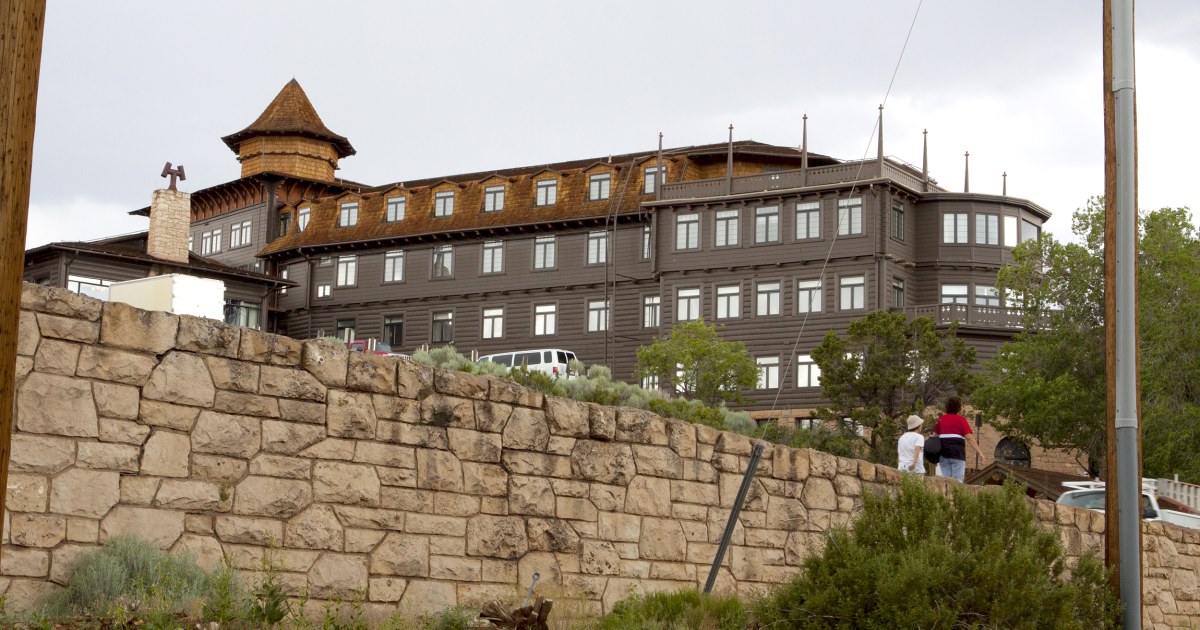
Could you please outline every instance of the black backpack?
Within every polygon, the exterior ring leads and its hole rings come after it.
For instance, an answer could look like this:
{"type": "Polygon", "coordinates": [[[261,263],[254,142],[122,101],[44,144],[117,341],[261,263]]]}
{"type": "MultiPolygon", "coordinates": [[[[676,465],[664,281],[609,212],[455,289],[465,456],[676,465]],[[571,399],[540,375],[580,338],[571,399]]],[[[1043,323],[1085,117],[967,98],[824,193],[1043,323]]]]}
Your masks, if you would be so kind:
{"type": "Polygon", "coordinates": [[[941,440],[939,436],[934,435],[926,438],[923,449],[923,456],[926,461],[932,464],[939,463],[941,455],[941,440]]]}

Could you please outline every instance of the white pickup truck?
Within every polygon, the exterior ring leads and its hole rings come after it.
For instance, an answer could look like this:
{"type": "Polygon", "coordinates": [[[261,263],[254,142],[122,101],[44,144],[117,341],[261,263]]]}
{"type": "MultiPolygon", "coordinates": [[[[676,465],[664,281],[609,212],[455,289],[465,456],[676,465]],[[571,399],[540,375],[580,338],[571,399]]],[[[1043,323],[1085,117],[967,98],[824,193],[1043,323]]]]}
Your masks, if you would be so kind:
{"type": "MultiPolygon", "coordinates": [[[[1193,529],[1200,529],[1200,515],[1162,508],[1157,500],[1153,480],[1145,480],[1143,486],[1142,503],[1143,519],[1150,521],[1162,521],[1193,529]]],[[[1103,512],[1105,508],[1105,486],[1103,482],[1088,481],[1086,482],[1063,482],[1063,486],[1070,489],[1058,498],[1056,503],[1103,512]]]]}

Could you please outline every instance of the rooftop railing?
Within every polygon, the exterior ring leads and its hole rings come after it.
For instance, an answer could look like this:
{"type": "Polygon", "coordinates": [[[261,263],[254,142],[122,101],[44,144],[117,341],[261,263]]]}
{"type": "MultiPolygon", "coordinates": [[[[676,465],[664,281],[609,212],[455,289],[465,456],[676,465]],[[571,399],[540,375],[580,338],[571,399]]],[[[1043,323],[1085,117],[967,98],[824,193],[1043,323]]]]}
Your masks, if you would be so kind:
{"type": "MultiPolygon", "coordinates": [[[[883,177],[889,178],[913,190],[922,191],[926,189],[921,176],[913,173],[910,168],[889,159],[884,160],[882,175],[878,160],[856,161],[827,166],[809,168],[806,172],[800,169],[736,176],[730,179],[716,178],[663,184],[661,196],[662,200],[699,198],[793,189],[876,179],[883,177]]],[[[928,187],[928,191],[943,191],[931,180],[928,187]]]]}
{"type": "Polygon", "coordinates": [[[1024,313],[1023,309],[998,306],[973,305],[954,303],[942,303],[939,304],[920,305],[904,309],[905,313],[912,317],[930,316],[938,324],[948,324],[956,322],[960,324],[980,327],[1019,330],[1024,327],[1023,317],[1024,313]]]}

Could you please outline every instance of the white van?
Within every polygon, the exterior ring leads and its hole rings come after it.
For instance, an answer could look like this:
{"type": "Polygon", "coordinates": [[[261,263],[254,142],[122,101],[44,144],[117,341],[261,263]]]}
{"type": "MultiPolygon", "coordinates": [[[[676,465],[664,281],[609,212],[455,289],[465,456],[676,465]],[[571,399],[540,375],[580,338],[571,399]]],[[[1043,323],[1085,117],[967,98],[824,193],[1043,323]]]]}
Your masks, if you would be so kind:
{"type": "Polygon", "coordinates": [[[522,351],[501,353],[482,356],[478,359],[478,363],[488,361],[511,368],[525,367],[530,370],[542,372],[556,377],[561,376],[571,377],[569,370],[569,362],[577,359],[575,353],[559,349],[538,349],[522,351]]]}

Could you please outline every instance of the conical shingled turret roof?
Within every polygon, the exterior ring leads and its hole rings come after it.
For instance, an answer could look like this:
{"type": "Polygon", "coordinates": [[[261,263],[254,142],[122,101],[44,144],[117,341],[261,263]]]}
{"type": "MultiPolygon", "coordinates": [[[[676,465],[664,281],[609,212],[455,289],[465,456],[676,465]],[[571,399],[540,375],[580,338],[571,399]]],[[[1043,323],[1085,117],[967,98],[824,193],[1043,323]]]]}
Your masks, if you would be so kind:
{"type": "Polygon", "coordinates": [[[221,139],[236,153],[240,144],[248,139],[266,135],[282,136],[295,135],[326,141],[332,144],[338,152],[339,157],[346,157],[357,153],[347,138],[331,131],[324,125],[300,84],[294,78],[286,84],[258,118],[246,128],[221,139]]]}

